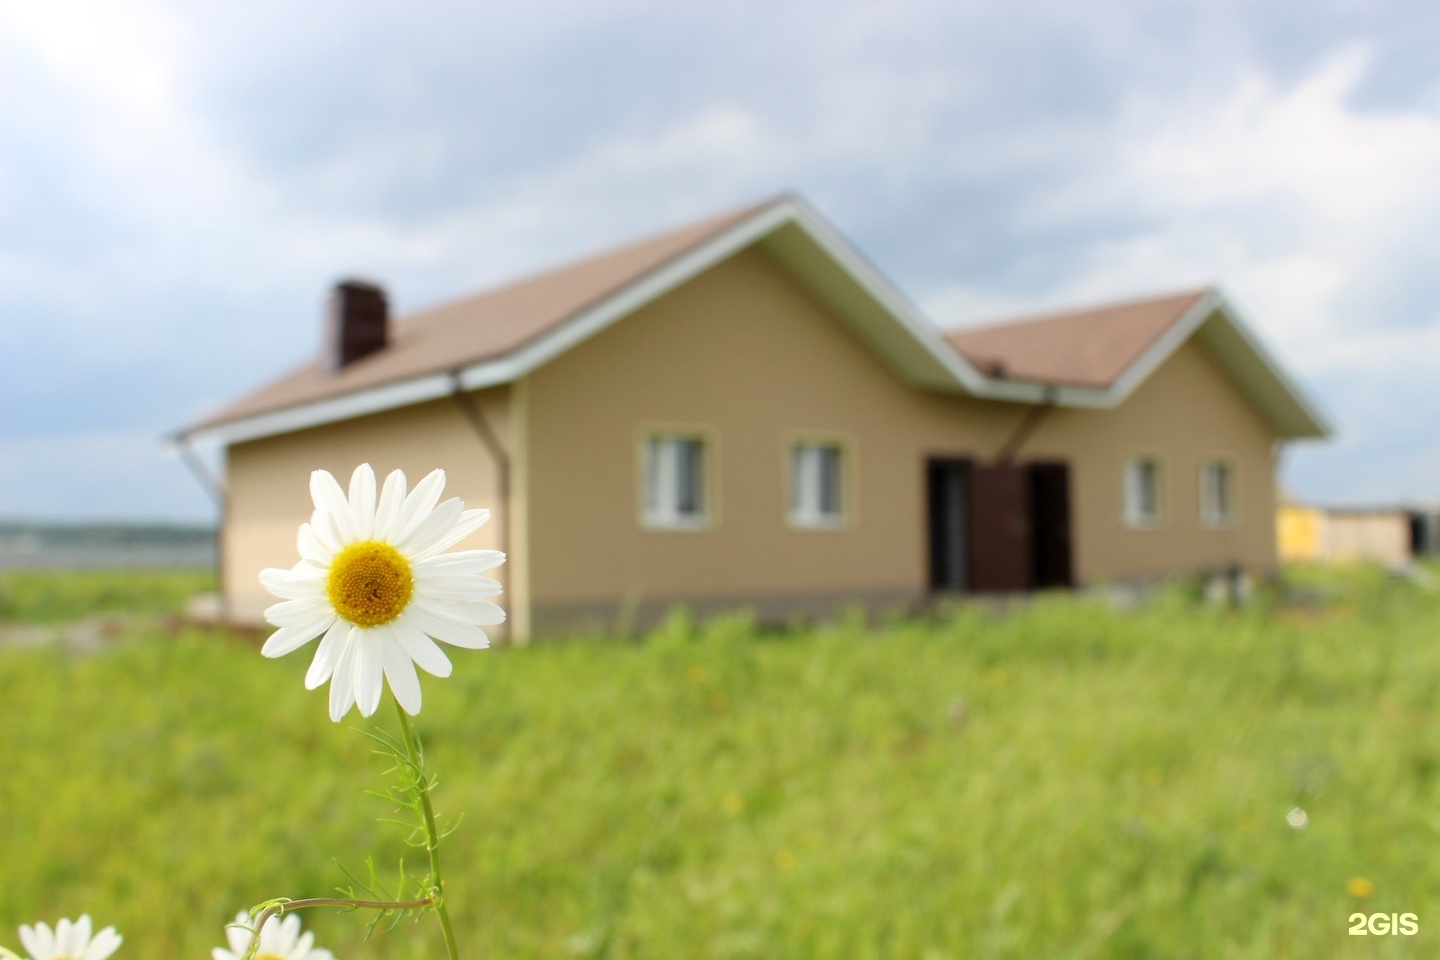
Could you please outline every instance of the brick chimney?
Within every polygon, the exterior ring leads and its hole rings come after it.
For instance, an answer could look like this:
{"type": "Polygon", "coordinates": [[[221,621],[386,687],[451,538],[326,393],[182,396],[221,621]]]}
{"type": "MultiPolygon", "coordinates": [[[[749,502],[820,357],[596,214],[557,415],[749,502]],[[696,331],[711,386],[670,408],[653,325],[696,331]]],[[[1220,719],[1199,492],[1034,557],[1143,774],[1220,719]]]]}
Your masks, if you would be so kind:
{"type": "Polygon", "coordinates": [[[326,324],[325,358],[328,369],[333,372],[386,346],[388,339],[388,303],[383,289],[377,285],[356,279],[348,279],[337,283],[328,302],[326,324]]]}

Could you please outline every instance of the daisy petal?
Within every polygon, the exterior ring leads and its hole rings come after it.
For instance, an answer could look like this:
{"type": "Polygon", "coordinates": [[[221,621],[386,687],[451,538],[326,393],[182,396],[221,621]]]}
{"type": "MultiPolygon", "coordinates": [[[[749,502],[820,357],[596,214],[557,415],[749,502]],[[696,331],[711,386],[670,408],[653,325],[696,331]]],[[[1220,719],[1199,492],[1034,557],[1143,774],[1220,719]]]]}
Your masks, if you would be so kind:
{"type": "Polygon", "coordinates": [[[324,470],[316,470],[311,473],[310,492],[317,512],[328,514],[338,533],[342,543],[350,543],[355,541],[355,524],[350,505],[334,476],[324,470]]]}
{"type": "Polygon", "coordinates": [[[483,508],[463,512],[456,523],[441,537],[435,542],[421,550],[417,555],[417,560],[438,554],[467,537],[490,519],[491,511],[483,508]]]}
{"type": "Polygon", "coordinates": [[[312,524],[316,529],[317,534],[321,535],[322,543],[335,543],[334,552],[338,553],[345,546],[357,540],[354,529],[355,521],[349,510],[339,513],[328,510],[316,510],[312,518],[312,524]]]}
{"type": "Polygon", "coordinates": [[[428,573],[465,574],[482,574],[503,564],[507,558],[503,552],[495,550],[466,550],[419,559],[412,560],[412,570],[418,579],[428,573]]]}
{"type": "MultiPolygon", "coordinates": [[[[248,914],[244,911],[239,911],[236,916],[234,923],[240,926],[227,925],[225,933],[234,957],[243,956],[248,946],[251,934],[248,914]]],[[[216,960],[221,960],[217,954],[216,960]]]]}
{"type": "Polygon", "coordinates": [[[424,552],[437,542],[458,522],[463,510],[463,502],[458,498],[451,498],[438,506],[402,539],[395,542],[395,546],[404,554],[422,559],[424,552]]]}
{"type": "Polygon", "coordinates": [[[56,952],[63,954],[72,952],[72,924],[68,918],[62,918],[57,923],[55,929],[56,952]]]}
{"type": "Polygon", "coordinates": [[[390,688],[400,706],[411,716],[417,715],[421,708],[422,697],[421,690],[414,663],[406,653],[392,628],[383,639],[381,649],[384,672],[390,688]]]}
{"type": "Polygon", "coordinates": [[[476,600],[498,595],[502,592],[501,585],[493,579],[471,574],[453,575],[429,573],[421,574],[412,569],[418,595],[428,599],[461,600],[476,600]]]}
{"type": "Polygon", "coordinates": [[[33,932],[31,926],[22,924],[19,928],[19,936],[23,947],[26,953],[31,957],[43,955],[40,952],[40,945],[33,932]]]}
{"type": "Polygon", "coordinates": [[[392,623],[396,637],[407,656],[428,673],[438,677],[447,677],[451,674],[453,667],[447,656],[433,640],[414,623],[408,611],[392,623]]]}
{"type": "Polygon", "coordinates": [[[302,575],[296,575],[294,571],[275,568],[265,568],[260,572],[259,579],[263,587],[274,596],[284,599],[300,600],[324,597],[325,592],[324,579],[302,575]]]}
{"type": "Polygon", "coordinates": [[[297,536],[297,551],[303,559],[320,566],[328,567],[338,549],[326,547],[316,532],[314,526],[310,523],[303,523],[299,529],[297,536]]]}
{"type": "Polygon", "coordinates": [[[351,624],[337,617],[335,622],[330,627],[322,638],[304,680],[305,689],[316,689],[332,677],[348,636],[351,624]]]}
{"type": "Polygon", "coordinates": [[[341,537],[338,527],[332,519],[330,510],[316,509],[312,513],[309,523],[313,533],[322,548],[332,556],[340,551],[345,544],[341,537]]]}
{"type": "Polygon", "coordinates": [[[54,936],[57,954],[65,954],[71,952],[71,921],[67,918],[62,918],[56,923],[54,936]]]}
{"type": "Polygon", "coordinates": [[[414,626],[428,635],[446,643],[468,649],[483,649],[491,645],[488,636],[478,627],[468,623],[462,623],[447,617],[438,616],[426,609],[417,608],[412,604],[412,608],[406,611],[406,616],[414,626]]]}
{"type": "Polygon", "coordinates": [[[374,536],[378,539],[393,542],[392,529],[398,517],[406,495],[406,480],[402,471],[397,469],[391,472],[387,477],[379,499],[374,526],[374,536]]]}
{"type": "Polygon", "coordinates": [[[32,927],[28,925],[20,925],[19,934],[22,944],[32,958],[45,958],[52,957],[57,954],[55,940],[47,924],[40,922],[32,927]]]}
{"type": "Polygon", "coordinates": [[[349,501],[351,512],[355,522],[357,538],[361,540],[372,539],[375,526],[376,500],[376,485],[374,472],[369,463],[360,463],[353,472],[349,488],[349,501]]]}
{"type": "Polygon", "coordinates": [[[278,658],[289,654],[329,630],[338,619],[331,612],[328,622],[317,623],[313,629],[309,628],[282,627],[274,632],[266,641],[261,650],[262,656],[269,658],[278,658]]]}
{"type": "Polygon", "coordinates": [[[444,486],[445,475],[443,470],[437,469],[426,476],[406,497],[391,528],[389,540],[398,546],[431,512],[438,501],[444,486]]]}
{"type": "Polygon", "coordinates": [[[89,914],[84,914],[72,924],[70,934],[70,942],[68,948],[72,953],[79,954],[83,952],[91,939],[92,927],[92,922],[89,914]]]}
{"type": "Polygon", "coordinates": [[[264,612],[266,621],[276,626],[302,626],[318,620],[328,614],[332,616],[335,612],[326,595],[316,597],[285,600],[270,606],[264,612]]]}
{"type": "Polygon", "coordinates": [[[331,721],[340,722],[354,703],[354,664],[360,628],[352,626],[332,676],[329,701],[331,721]]]}
{"type": "Polygon", "coordinates": [[[412,604],[431,613],[449,619],[478,626],[497,625],[504,622],[506,618],[504,610],[497,605],[487,600],[450,599],[432,600],[420,598],[412,601],[412,604]]]}
{"type": "Polygon", "coordinates": [[[112,925],[107,927],[98,932],[83,955],[82,960],[105,960],[121,946],[123,939],[112,925]]]}
{"type": "Polygon", "coordinates": [[[384,625],[362,630],[356,660],[355,698],[362,717],[369,717],[375,713],[384,691],[382,647],[386,630],[384,625]]]}

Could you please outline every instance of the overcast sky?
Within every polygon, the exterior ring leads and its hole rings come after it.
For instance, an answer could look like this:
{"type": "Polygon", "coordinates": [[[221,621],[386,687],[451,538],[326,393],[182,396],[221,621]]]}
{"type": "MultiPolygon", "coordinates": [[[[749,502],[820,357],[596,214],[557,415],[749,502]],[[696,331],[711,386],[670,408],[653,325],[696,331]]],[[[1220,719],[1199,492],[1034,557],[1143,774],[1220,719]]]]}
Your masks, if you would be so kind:
{"type": "Polygon", "coordinates": [[[79,3],[0,0],[0,518],[211,520],[214,511],[199,486],[160,442],[161,435],[307,359],[319,348],[321,303],[335,278],[352,272],[383,279],[400,313],[786,188],[801,191],[940,327],[1216,282],[1339,428],[1333,443],[1292,447],[1283,480],[1303,497],[1338,503],[1440,499],[1440,57],[1440,4],[1355,2],[1195,3],[732,2],[438,3],[79,3]]]}

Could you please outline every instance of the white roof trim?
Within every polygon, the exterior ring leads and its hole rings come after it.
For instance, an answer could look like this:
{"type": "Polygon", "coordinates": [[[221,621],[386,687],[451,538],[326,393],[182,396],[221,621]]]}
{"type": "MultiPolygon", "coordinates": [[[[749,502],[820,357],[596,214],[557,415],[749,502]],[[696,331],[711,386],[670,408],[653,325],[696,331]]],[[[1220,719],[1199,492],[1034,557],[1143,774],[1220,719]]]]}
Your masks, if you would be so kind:
{"type": "Polygon", "coordinates": [[[214,441],[227,445],[300,430],[418,403],[448,395],[452,392],[452,380],[449,372],[429,375],[257,415],[177,435],[178,438],[214,441]]]}
{"type": "Polygon", "coordinates": [[[1122,373],[1105,392],[1107,399],[1106,407],[1117,406],[1126,399],[1162,364],[1171,356],[1220,305],[1220,301],[1213,290],[1207,290],[1205,294],[1197,299],[1178,320],[1174,322],[1134,361],[1122,373]]]}
{"type": "Polygon", "coordinates": [[[1332,421],[1301,388],[1290,379],[1278,362],[1255,335],[1248,323],[1243,321],[1239,312],[1217,291],[1211,291],[1215,306],[1227,320],[1230,326],[1265,368],[1267,373],[1274,378],[1318,429],[1321,436],[1329,436],[1335,431],[1332,421]]]}
{"type": "Polygon", "coordinates": [[[470,365],[461,370],[460,383],[466,389],[475,389],[512,381],[527,374],[661,296],[767,234],[790,218],[787,202],[768,207],[697,247],[668,262],[505,357],[470,365]]]}
{"type": "Polygon", "coordinates": [[[1323,433],[1330,431],[1327,421],[1289,379],[1219,293],[1208,290],[1105,390],[987,377],[974,368],[895,287],[801,198],[790,196],[769,206],[657,268],[509,354],[463,367],[258,415],[179,435],[231,444],[318,426],[442,397],[459,388],[473,390],[513,382],[784,225],[793,222],[864,290],[949,376],[952,388],[981,398],[1021,403],[1100,409],[1113,408],[1125,400],[1217,310],[1266,370],[1323,433]]]}
{"type": "Polygon", "coordinates": [[[791,199],[795,221],[873,297],[901,326],[913,338],[968,392],[979,393],[984,389],[985,377],[944,340],[937,328],[922,316],[910,302],[812,208],[800,201],[791,199]]]}
{"type": "Polygon", "coordinates": [[[978,396],[987,399],[1033,404],[1047,403],[1059,406],[1089,408],[1108,408],[1117,405],[1108,391],[1074,386],[1054,385],[1033,381],[1010,380],[1001,378],[986,378],[974,393],[978,396]]]}

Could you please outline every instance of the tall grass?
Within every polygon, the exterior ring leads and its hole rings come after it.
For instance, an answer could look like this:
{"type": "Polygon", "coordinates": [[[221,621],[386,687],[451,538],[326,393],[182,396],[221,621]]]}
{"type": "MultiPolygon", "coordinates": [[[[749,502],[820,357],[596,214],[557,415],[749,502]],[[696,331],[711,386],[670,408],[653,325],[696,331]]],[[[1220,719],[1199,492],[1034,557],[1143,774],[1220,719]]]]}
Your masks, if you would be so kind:
{"type": "MultiPolygon", "coordinates": [[[[451,909],[466,956],[655,958],[1284,957],[1434,956],[1440,937],[1440,749],[1434,722],[1440,678],[1440,597],[1409,583],[1359,573],[1341,580],[1308,575],[1305,606],[1263,601],[1242,612],[1207,607],[1176,589],[1129,613],[1081,597],[1044,597],[1001,614],[979,605],[869,630],[859,618],[817,630],[765,633],[738,616],[697,628],[681,615],[642,642],[577,640],[455,656],[455,678],[427,681],[419,727],[440,777],[437,808],[464,820],[444,849],[451,909]],[[1347,937],[1350,913],[1417,913],[1418,936],[1347,937]],[[1346,892],[1356,876],[1374,883],[1368,900],[1346,892]],[[1303,830],[1285,820],[1295,806],[1307,813],[1303,830]]],[[[51,650],[0,650],[0,770],[0,944],[15,924],[88,911],[128,936],[122,956],[204,957],[235,910],[269,896],[326,894],[372,852],[385,868],[407,851],[364,790],[381,771],[354,723],[330,724],[323,695],[302,690],[305,656],[266,662],[249,642],[212,633],[140,633],[90,656],[51,650]]],[[[360,939],[366,918],[315,912],[306,921],[341,959],[436,957],[441,946],[431,923],[360,939]]]]}

